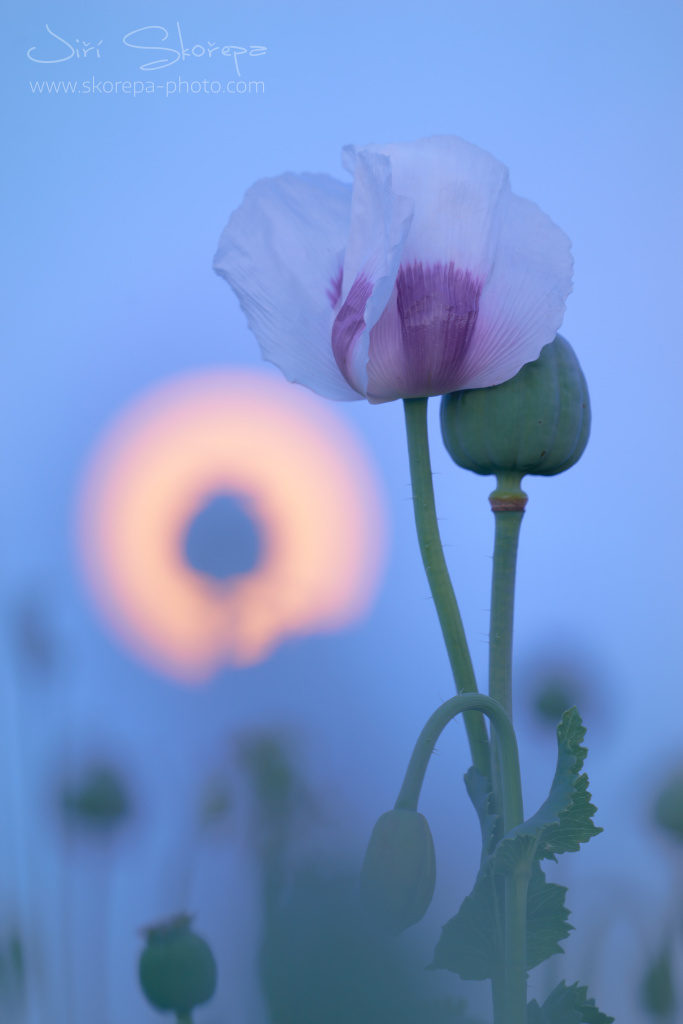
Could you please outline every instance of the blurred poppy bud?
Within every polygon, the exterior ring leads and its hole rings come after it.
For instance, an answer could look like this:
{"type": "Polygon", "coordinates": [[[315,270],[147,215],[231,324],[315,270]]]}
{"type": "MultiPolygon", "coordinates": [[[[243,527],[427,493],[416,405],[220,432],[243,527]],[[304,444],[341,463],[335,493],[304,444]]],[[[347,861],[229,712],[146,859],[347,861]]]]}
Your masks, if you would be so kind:
{"type": "Polygon", "coordinates": [[[188,1015],[194,1007],[209,1000],[215,991],[217,970],[214,957],[208,944],[191,930],[191,916],[180,915],[167,921],[144,929],[147,945],[141,956],[139,966],[139,976],[144,995],[156,1009],[174,1011],[179,1017],[188,1015]]]}
{"type": "Polygon", "coordinates": [[[654,807],[654,816],[657,824],[679,842],[683,842],[683,768],[669,779],[658,795],[654,807]]]}
{"type": "Polygon", "coordinates": [[[121,781],[115,773],[105,766],[92,766],[77,785],[66,784],[61,796],[62,810],[68,823],[104,833],[113,829],[130,814],[130,801],[121,781]]]}
{"type": "Polygon", "coordinates": [[[495,386],[454,392],[443,397],[441,408],[441,422],[444,444],[457,465],[483,475],[511,472],[521,474],[554,475],[571,467],[580,457],[586,446],[590,430],[590,405],[586,382],[577,358],[568,342],[558,334],[554,340],[543,348],[538,359],[525,365],[512,379],[495,386]]]}
{"type": "Polygon", "coordinates": [[[370,914],[387,930],[396,934],[421,920],[430,905],[435,886],[436,870],[434,844],[427,820],[420,812],[407,809],[393,809],[380,817],[374,828],[369,842],[361,872],[360,889],[361,900],[370,914]]]}

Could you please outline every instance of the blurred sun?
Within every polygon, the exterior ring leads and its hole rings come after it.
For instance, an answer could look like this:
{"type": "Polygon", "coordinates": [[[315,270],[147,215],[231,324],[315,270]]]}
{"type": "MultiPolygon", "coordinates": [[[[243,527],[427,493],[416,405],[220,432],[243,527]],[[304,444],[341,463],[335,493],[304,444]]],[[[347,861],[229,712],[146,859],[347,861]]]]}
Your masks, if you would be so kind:
{"type": "Polygon", "coordinates": [[[135,400],[110,426],[92,454],[79,494],[77,541],[87,584],[107,623],[138,656],[172,679],[189,684],[205,683],[222,665],[247,666],[264,660],[285,637],[341,629],[367,610],[378,585],[386,534],[376,476],[362,449],[340,417],[310,393],[257,371],[220,369],[188,375],[165,382],[135,400]],[[242,569],[216,576],[193,565],[186,542],[193,525],[216,497],[239,504],[241,518],[252,525],[234,532],[235,551],[230,563],[242,569]]]}

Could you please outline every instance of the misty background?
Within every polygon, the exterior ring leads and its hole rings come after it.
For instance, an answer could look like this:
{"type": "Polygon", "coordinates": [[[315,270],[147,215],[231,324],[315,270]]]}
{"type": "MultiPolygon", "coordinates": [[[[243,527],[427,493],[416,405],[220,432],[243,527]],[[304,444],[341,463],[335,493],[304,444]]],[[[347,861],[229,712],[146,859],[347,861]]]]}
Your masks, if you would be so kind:
{"type": "MultiPolygon", "coordinates": [[[[433,708],[453,693],[447,661],[416,544],[401,404],[323,403],[356,443],[380,493],[385,551],[365,612],[343,629],[287,638],[257,664],[221,666],[203,686],[188,687],[158,671],[121,640],[95,602],[83,573],[77,512],[86,470],[101,439],[127,407],[173,377],[246,366],[273,379],[233,295],[210,267],[220,232],[252,181],[287,171],[325,172],[341,178],[341,146],[455,133],[491,152],[509,167],[514,191],[535,201],[572,238],[576,275],[562,329],[585,369],[593,407],[592,439],[578,465],[556,478],[528,478],[517,585],[514,683],[527,811],[544,799],[554,770],[554,734],[538,694],[560,690],[576,702],[588,728],[590,787],[604,834],[548,875],[568,885],[574,932],[566,953],[532,975],[530,999],[562,977],[588,984],[600,1007],[625,1024],[651,1020],[638,1002],[639,979],[668,926],[683,917],[682,851],[651,822],[651,802],[680,762],[683,736],[680,667],[680,389],[681,9],[676,3],[490,0],[477,4],[429,0],[409,8],[376,0],[338,4],[247,2],[57,4],[28,2],[5,15],[1,69],[5,126],[5,338],[2,345],[0,592],[2,631],[0,929],[5,998],[19,1022],[154,1021],[135,981],[141,926],[187,908],[218,953],[219,989],[196,1022],[267,1022],[268,1008],[258,958],[267,912],[268,851],[277,849],[283,865],[324,864],[330,878],[352,877],[376,817],[393,805],[414,740],[433,708]],[[146,54],[122,42],[134,30],[160,25],[133,39],[176,48],[179,23],[185,45],[263,47],[257,56],[188,58],[141,72],[146,54]],[[256,767],[271,757],[288,779],[266,829],[256,767]],[[96,91],[91,82],[155,82],[155,92],[96,91]],[[22,1001],[15,938],[20,935],[30,996],[22,1001]],[[75,92],[39,90],[47,82],[74,82],[75,92]],[[226,91],[191,90],[205,79],[226,91]]],[[[486,498],[494,482],[453,467],[439,442],[437,400],[431,400],[432,456],[442,534],[481,689],[485,688],[493,521],[486,498]]],[[[448,729],[429,771],[421,807],[433,826],[439,875],[431,911],[397,947],[424,966],[443,925],[470,889],[478,866],[478,827],[460,779],[469,762],[461,723],[448,729]]],[[[209,538],[231,533],[244,561],[223,552],[220,573],[248,572],[257,556],[253,521],[233,505],[194,525],[186,555],[195,572],[215,572],[209,538]]],[[[464,998],[485,1014],[485,987],[432,976],[435,998],[464,998]]]]}

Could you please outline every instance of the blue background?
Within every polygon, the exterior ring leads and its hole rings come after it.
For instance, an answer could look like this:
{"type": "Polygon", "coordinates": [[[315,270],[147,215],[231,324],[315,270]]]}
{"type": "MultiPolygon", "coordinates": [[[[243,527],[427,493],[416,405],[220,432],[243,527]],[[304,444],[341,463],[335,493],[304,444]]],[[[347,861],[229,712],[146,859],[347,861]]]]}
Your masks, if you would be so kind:
{"type": "MultiPolygon", "coordinates": [[[[680,382],[681,14],[678,4],[573,0],[391,3],[147,3],[110,5],[25,3],[3,31],[2,94],[7,113],[4,180],[6,243],[3,279],[8,297],[2,353],[1,598],[6,620],[23,595],[37,591],[48,604],[64,652],[54,688],[5,697],[5,747],[23,763],[25,793],[13,826],[33,853],[23,863],[52,944],[59,944],[65,871],[73,890],[97,885],[92,865],[50,851],[57,841],[31,800],[51,764],[109,749],[141,784],[146,811],[106,877],[111,893],[108,964],[112,1021],[157,1019],[140,1001],[133,974],[139,924],[175,910],[186,882],[157,877],[169,849],[180,850],[198,781],[220,762],[227,737],[256,724],[294,734],[310,784],[320,793],[330,833],[343,830],[349,858],[359,857],[373,819],[392,803],[414,736],[437,703],[451,694],[447,665],[414,538],[400,403],[339,405],[335,411],[363,438],[380,475],[391,519],[391,552],[381,591],[370,617],[344,634],[286,644],[262,667],[223,673],[207,690],[189,693],[166,685],[117,645],[93,609],[76,570],[73,535],[74,500],[86,458],[101,430],[132,397],[170,375],[216,365],[259,363],[258,349],[232,294],[210,269],[219,232],[253,180],[285,171],[324,171],[340,177],[341,145],[455,133],[489,150],[510,167],[513,190],[536,201],[574,241],[575,281],[562,331],[578,353],[590,387],[594,418],[591,442],[579,465],[558,478],[528,480],[517,589],[516,680],[527,807],[542,799],[553,770],[553,740],[529,712],[529,689],[541,663],[553,659],[580,679],[588,732],[590,785],[606,832],[556,874],[575,886],[568,899],[579,934],[568,943],[567,978],[584,980],[620,1022],[643,1021],[632,990],[617,980],[642,954],[641,939],[654,952],[676,869],[668,849],[649,827],[649,800],[679,757],[683,735],[680,669],[680,382]],[[265,83],[259,94],[35,94],[30,81],[227,79],[228,69],[193,59],[156,72],[139,72],[140,55],[121,44],[125,33],[153,23],[174,32],[179,20],[186,43],[213,41],[266,46],[265,56],[241,59],[242,77],[265,83]],[[66,40],[101,40],[100,56],[41,66],[25,57],[31,45],[51,54],[45,23],[66,40]],[[619,915],[600,958],[590,952],[597,928],[619,915]]],[[[492,521],[486,499],[493,482],[455,469],[441,452],[435,422],[433,458],[442,531],[478,675],[486,671],[492,521]]],[[[427,947],[470,886],[476,868],[475,823],[458,779],[468,764],[461,726],[454,726],[431,773],[425,797],[442,863],[436,905],[419,928],[427,947]]],[[[220,856],[212,846],[190,896],[207,933],[217,937],[240,891],[240,956],[254,939],[258,917],[244,892],[250,859],[235,826],[220,856]]],[[[215,1007],[257,1021],[257,997],[245,981],[220,990],[215,1007]]],[[[73,963],[87,957],[87,897],[74,900],[69,932],[73,963]]],[[[68,1018],[64,994],[75,974],[56,989],[53,1020],[79,1021],[85,1002],[68,1018]]],[[[3,674],[11,681],[11,636],[6,629],[3,674]]],[[[2,897],[9,915],[14,905],[12,881],[2,897]]]]}

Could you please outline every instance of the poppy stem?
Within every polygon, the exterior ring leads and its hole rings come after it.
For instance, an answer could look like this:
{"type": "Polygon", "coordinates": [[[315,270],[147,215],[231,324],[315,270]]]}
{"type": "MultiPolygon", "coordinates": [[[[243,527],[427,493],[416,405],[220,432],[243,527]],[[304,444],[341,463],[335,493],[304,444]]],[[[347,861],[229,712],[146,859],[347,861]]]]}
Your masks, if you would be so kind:
{"type": "MultiPolygon", "coordinates": [[[[514,606],[517,554],[519,534],[527,496],[521,489],[522,474],[518,472],[500,472],[497,476],[497,486],[488,499],[495,517],[495,530],[490,619],[489,668],[489,693],[504,709],[512,722],[512,661],[514,606]]],[[[500,1017],[511,1024],[518,1019],[524,1022],[526,1013],[526,897],[529,872],[505,877],[504,937],[505,959],[504,975],[493,979],[492,984],[496,1021],[500,1017]]],[[[501,754],[498,738],[494,733],[491,742],[492,780],[496,806],[504,807],[505,767],[501,754]]]]}
{"type": "MultiPolygon", "coordinates": [[[[512,721],[512,660],[514,605],[517,553],[519,534],[527,496],[520,488],[522,473],[510,471],[498,473],[496,488],[488,498],[495,517],[495,531],[491,599],[489,647],[489,695],[500,703],[512,721]]],[[[491,740],[492,786],[497,806],[501,806],[501,783],[497,740],[494,734],[491,740]]]]}
{"type": "Polygon", "coordinates": [[[489,694],[503,706],[512,720],[512,697],[511,680],[515,582],[519,534],[527,496],[520,488],[521,472],[498,473],[497,486],[489,498],[495,518],[495,533],[490,620],[489,669],[489,694]]]}
{"type": "MultiPolygon", "coordinates": [[[[527,498],[520,486],[522,474],[518,472],[502,472],[498,474],[496,490],[487,497],[496,518],[496,538],[494,544],[494,568],[490,598],[490,623],[488,653],[488,693],[503,706],[512,722],[512,641],[519,532],[527,498]]],[[[525,978],[525,964],[512,963],[511,957],[517,958],[521,940],[525,939],[526,903],[526,881],[505,877],[505,975],[493,979],[494,1005],[499,1004],[497,1018],[506,1019],[509,1007],[523,1004],[525,1014],[525,982],[523,998],[509,986],[519,987],[521,978],[525,978]]],[[[503,806],[504,770],[497,736],[493,735],[490,745],[494,791],[497,807],[503,806]]]]}
{"type": "MultiPolygon", "coordinates": [[[[478,692],[473,666],[457,602],[443,552],[436,514],[429,449],[427,422],[427,398],[404,399],[406,426],[415,518],[420,550],[428,581],[435,604],[458,694],[478,692]]],[[[482,775],[491,778],[490,753],[488,735],[482,714],[478,711],[468,711],[464,717],[473,764],[482,775]]]]}
{"type": "Polygon", "coordinates": [[[418,737],[406,771],[405,778],[395,804],[396,809],[417,810],[419,798],[428,765],[438,739],[448,723],[460,713],[466,715],[475,711],[488,717],[499,743],[504,783],[502,809],[504,828],[507,833],[523,821],[523,806],[517,741],[511,721],[499,703],[486,695],[478,693],[469,693],[453,697],[443,703],[430,717],[418,737]]]}

